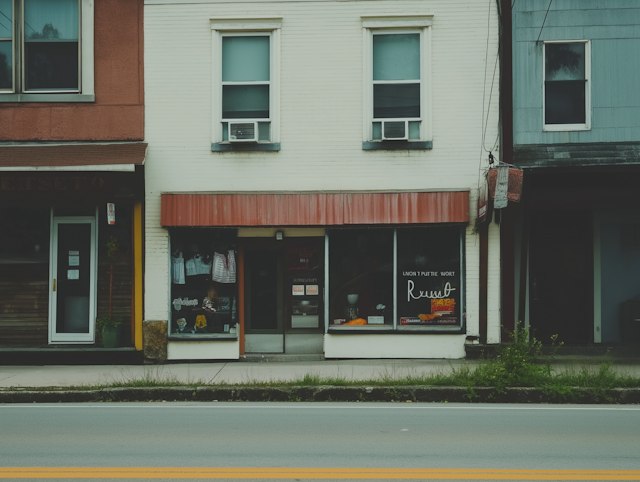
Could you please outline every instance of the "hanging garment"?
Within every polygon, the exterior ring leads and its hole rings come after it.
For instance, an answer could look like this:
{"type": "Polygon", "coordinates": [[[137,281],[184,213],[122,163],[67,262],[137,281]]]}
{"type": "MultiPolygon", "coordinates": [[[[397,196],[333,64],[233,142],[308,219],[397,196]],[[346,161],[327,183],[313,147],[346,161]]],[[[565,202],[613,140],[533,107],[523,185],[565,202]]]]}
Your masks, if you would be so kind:
{"type": "Polygon", "coordinates": [[[230,284],[236,282],[236,266],[234,252],[233,250],[229,250],[228,257],[220,253],[214,253],[212,272],[212,279],[217,282],[230,284]]]}
{"type": "Polygon", "coordinates": [[[212,263],[209,257],[207,257],[209,261],[208,263],[198,253],[193,259],[195,267],[195,274],[210,274],[212,269],[212,263]]]}
{"type": "Polygon", "coordinates": [[[193,276],[197,274],[198,274],[196,270],[196,265],[194,259],[190,259],[185,262],[186,274],[188,276],[193,276]]]}
{"type": "Polygon", "coordinates": [[[185,267],[184,260],[182,252],[178,252],[178,256],[172,256],[172,280],[174,284],[185,284],[185,267]]]}

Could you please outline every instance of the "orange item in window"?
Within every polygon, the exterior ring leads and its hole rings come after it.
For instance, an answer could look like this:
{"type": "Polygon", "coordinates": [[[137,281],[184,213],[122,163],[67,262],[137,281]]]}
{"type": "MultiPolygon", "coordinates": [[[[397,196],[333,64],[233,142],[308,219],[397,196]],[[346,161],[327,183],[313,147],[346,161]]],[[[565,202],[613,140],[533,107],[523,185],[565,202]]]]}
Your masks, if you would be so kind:
{"type": "Polygon", "coordinates": [[[346,325],[367,325],[367,321],[365,319],[361,318],[358,318],[345,323],[343,324],[346,325]]]}
{"type": "Polygon", "coordinates": [[[441,316],[440,314],[419,314],[418,317],[423,321],[430,321],[441,316]]]}
{"type": "Polygon", "coordinates": [[[436,314],[440,315],[445,314],[453,314],[455,310],[455,300],[448,298],[441,299],[431,299],[431,314],[436,314]]]}

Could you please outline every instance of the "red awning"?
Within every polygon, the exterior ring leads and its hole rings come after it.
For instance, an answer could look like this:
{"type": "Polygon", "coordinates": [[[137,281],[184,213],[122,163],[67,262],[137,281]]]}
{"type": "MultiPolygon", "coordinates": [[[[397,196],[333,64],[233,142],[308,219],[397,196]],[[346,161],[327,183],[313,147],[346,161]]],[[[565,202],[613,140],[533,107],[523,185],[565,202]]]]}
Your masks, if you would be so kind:
{"type": "Polygon", "coordinates": [[[122,165],[126,164],[137,165],[143,164],[146,154],[147,143],[136,142],[135,143],[101,144],[85,144],[6,146],[0,147],[0,168],[15,168],[19,170],[26,167],[70,167],[110,165],[122,165]]]}
{"type": "Polygon", "coordinates": [[[469,191],[447,191],[442,192],[360,193],[332,193],[278,194],[162,194],[161,226],[324,226],[347,225],[394,224],[465,223],[469,221],[469,191]]]}

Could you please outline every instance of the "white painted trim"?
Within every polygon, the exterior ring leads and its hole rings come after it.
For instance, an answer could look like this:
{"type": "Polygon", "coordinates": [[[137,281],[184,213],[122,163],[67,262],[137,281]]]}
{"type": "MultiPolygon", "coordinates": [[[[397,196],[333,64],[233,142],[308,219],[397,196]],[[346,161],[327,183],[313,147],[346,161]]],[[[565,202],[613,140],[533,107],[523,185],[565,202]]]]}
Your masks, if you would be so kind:
{"type": "Polygon", "coordinates": [[[94,0],[82,0],[81,10],[82,18],[81,43],[81,80],[80,91],[84,94],[95,95],[94,74],[94,0]]]}
{"type": "Polygon", "coordinates": [[[110,172],[134,172],[136,164],[110,164],[108,165],[94,165],[60,166],[18,166],[0,167],[0,171],[94,171],[101,172],[99,171],[110,172]]]}
{"type": "Polygon", "coordinates": [[[233,31],[238,30],[242,31],[251,30],[255,31],[258,30],[275,30],[281,28],[283,17],[255,17],[249,16],[247,17],[214,17],[210,18],[211,26],[211,30],[226,31],[233,31]]]}
{"type": "Polygon", "coordinates": [[[239,341],[205,341],[175,342],[169,341],[167,345],[167,360],[235,360],[239,359],[239,341]]]}
{"type": "Polygon", "coordinates": [[[397,28],[418,27],[422,28],[432,26],[433,22],[433,14],[412,15],[392,14],[380,14],[382,15],[365,16],[361,16],[363,27],[371,29],[388,28],[397,28]]]}
{"type": "Polygon", "coordinates": [[[422,359],[460,359],[466,357],[465,346],[466,334],[441,334],[437,335],[397,334],[327,334],[324,341],[325,353],[325,358],[342,358],[381,359],[385,358],[422,359]]]}
{"type": "Polygon", "coordinates": [[[53,207],[51,211],[50,252],[50,288],[48,343],[53,344],[59,343],[70,344],[93,344],[95,340],[95,325],[97,313],[97,243],[98,235],[97,231],[98,207],[96,207],[96,216],[67,216],[53,217],[53,207]],[[91,229],[90,250],[90,268],[89,333],[57,333],[56,328],[57,322],[56,318],[57,312],[57,287],[55,293],[52,287],[54,276],[58,275],[58,260],[57,256],[58,246],[58,228],[59,224],[89,224],[91,229]]]}
{"type": "Polygon", "coordinates": [[[544,41],[542,60],[542,98],[543,110],[542,114],[543,128],[543,132],[587,131],[591,129],[591,55],[590,48],[591,44],[590,40],[564,40],[544,41]],[[546,44],[552,44],[555,43],[585,43],[585,124],[545,124],[546,108],[546,87],[545,83],[546,75],[546,44]]]}

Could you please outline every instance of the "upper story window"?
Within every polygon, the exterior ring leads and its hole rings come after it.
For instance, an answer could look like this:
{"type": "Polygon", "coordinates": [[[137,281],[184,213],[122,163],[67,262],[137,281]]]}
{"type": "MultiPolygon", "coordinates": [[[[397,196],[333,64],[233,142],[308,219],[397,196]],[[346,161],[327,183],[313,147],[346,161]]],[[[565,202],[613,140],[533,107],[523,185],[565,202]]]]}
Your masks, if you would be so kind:
{"type": "Polygon", "coordinates": [[[589,82],[590,70],[590,45],[588,41],[554,42],[545,42],[544,47],[544,131],[586,130],[590,129],[590,86],[589,82]]]}
{"type": "Polygon", "coordinates": [[[373,111],[372,138],[379,140],[408,140],[420,139],[421,109],[421,89],[420,32],[401,33],[373,32],[373,111]]]}
{"type": "Polygon", "coordinates": [[[222,125],[224,141],[270,141],[270,34],[255,34],[253,35],[223,35],[222,42],[222,125]]]}
{"type": "Polygon", "coordinates": [[[93,2],[89,0],[0,0],[0,101],[11,102],[29,101],[48,102],[93,101],[93,2]]]}
{"type": "Polygon", "coordinates": [[[392,141],[405,141],[402,148],[409,148],[413,145],[419,148],[430,148],[432,144],[419,141],[431,141],[430,108],[430,29],[432,16],[385,16],[383,17],[363,17],[363,26],[365,30],[365,70],[369,74],[365,87],[365,141],[362,147],[370,149],[393,145],[392,141]]]}
{"type": "Polygon", "coordinates": [[[237,150],[279,150],[278,135],[278,73],[279,31],[281,19],[212,19],[214,63],[213,137],[212,150],[218,151],[237,150]]]}

